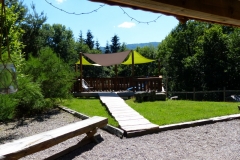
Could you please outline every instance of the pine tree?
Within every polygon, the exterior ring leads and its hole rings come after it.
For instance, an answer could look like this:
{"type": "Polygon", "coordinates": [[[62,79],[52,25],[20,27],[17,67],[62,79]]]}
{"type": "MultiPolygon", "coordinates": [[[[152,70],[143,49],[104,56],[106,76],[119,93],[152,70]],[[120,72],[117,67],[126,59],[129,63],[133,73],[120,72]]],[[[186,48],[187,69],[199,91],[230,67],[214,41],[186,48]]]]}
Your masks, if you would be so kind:
{"type": "Polygon", "coordinates": [[[107,42],[105,49],[105,52],[106,54],[111,53],[108,41],[107,42]]]}
{"type": "Polygon", "coordinates": [[[99,41],[98,43],[98,39],[95,44],[96,45],[96,49],[100,51],[101,51],[99,41]]]}
{"type": "Polygon", "coordinates": [[[83,44],[85,40],[84,39],[82,35],[82,31],[80,31],[79,37],[78,41],[79,41],[81,45],[83,44]]]}
{"type": "Polygon", "coordinates": [[[27,13],[29,14],[25,17],[25,21],[21,24],[21,27],[24,31],[24,33],[22,37],[22,41],[25,46],[25,47],[23,50],[27,59],[28,59],[30,52],[33,56],[37,56],[39,51],[43,44],[40,43],[40,36],[41,28],[46,21],[47,19],[46,15],[42,11],[41,14],[39,14],[37,12],[34,4],[32,4],[31,7],[33,13],[27,13]]]}
{"type": "Polygon", "coordinates": [[[123,42],[121,46],[120,51],[121,52],[128,50],[125,42],[123,42]]]}
{"type": "Polygon", "coordinates": [[[116,35],[115,34],[113,38],[112,36],[112,41],[111,39],[112,45],[110,45],[111,51],[113,53],[115,53],[119,51],[121,44],[119,41],[120,40],[118,36],[116,35]]]}
{"type": "Polygon", "coordinates": [[[85,39],[85,43],[88,45],[90,50],[92,50],[94,48],[94,44],[93,37],[94,37],[89,29],[87,33],[87,38],[85,39]]]}

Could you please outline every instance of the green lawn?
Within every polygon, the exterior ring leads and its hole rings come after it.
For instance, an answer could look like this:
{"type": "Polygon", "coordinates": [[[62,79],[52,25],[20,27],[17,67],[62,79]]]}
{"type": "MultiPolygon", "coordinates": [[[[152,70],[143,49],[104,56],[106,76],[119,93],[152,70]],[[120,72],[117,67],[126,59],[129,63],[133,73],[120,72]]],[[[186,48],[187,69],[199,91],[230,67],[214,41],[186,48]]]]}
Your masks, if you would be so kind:
{"type": "Polygon", "coordinates": [[[116,120],[110,115],[105,106],[102,106],[102,105],[99,99],[95,98],[84,99],[76,98],[72,98],[74,99],[66,100],[64,101],[62,105],[67,107],[80,113],[82,113],[86,115],[91,117],[94,116],[100,116],[107,117],[108,119],[108,123],[114,126],[118,126],[118,124],[116,120]]]}
{"type": "Polygon", "coordinates": [[[237,106],[240,105],[240,103],[232,102],[216,102],[196,101],[176,100],[160,101],[150,102],[136,103],[135,104],[133,100],[127,100],[126,103],[146,118],[153,123],[160,125],[164,125],[169,124],[184,122],[196,120],[208,118],[219,116],[234,114],[240,113],[237,106]]]}
{"type": "MultiPolygon", "coordinates": [[[[136,103],[132,100],[134,99],[130,99],[125,101],[131,107],[153,123],[160,125],[164,125],[169,124],[184,122],[196,120],[208,118],[219,116],[234,114],[240,113],[237,106],[240,105],[240,103],[232,102],[215,102],[197,101],[175,100],[147,102],[140,103],[136,103]]],[[[109,114],[105,106],[102,105],[99,99],[92,98],[90,99],[83,99],[75,98],[73,99],[64,101],[63,105],[81,113],[85,114],[89,116],[100,116],[107,117],[110,124],[114,126],[118,126],[118,123],[109,114]]]]}

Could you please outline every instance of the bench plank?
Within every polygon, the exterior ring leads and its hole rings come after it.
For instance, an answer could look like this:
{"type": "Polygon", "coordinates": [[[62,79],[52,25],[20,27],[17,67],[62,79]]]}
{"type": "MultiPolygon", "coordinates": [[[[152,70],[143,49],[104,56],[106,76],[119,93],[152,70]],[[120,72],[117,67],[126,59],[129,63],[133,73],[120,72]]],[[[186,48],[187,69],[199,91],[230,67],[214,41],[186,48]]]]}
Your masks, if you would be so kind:
{"type": "Polygon", "coordinates": [[[0,159],[18,159],[25,156],[50,147],[66,140],[73,137],[96,130],[98,128],[104,127],[108,123],[108,119],[104,117],[100,117],[96,116],[91,118],[74,123],[52,130],[21,139],[8,143],[1,145],[0,146],[0,159]]]}

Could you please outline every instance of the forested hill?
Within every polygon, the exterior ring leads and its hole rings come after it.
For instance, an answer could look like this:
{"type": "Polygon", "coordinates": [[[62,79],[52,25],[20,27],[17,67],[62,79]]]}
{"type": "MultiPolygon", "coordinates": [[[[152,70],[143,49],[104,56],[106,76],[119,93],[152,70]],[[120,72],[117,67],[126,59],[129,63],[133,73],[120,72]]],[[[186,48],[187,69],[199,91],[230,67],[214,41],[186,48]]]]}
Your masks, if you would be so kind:
{"type": "MultiPolygon", "coordinates": [[[[141,47],[150,46],[155,46],[153,47],[157,48],[160,42],[149,42],[147,43],[140,43],[130,44],[126,44],[126,48],[129,50],[134,50],[138,47],[143,48],[141,47]]],[[[104,54],[105,50],[105,47],[100,47],[101,50],[104,54]]]]}
{"type": "Polygon", "coordinates": [[[137,48],[138,47],[151,46],[151,45],[155,47],[157,47],[160,42],[149,42],[147,43],[143,43],[129,44],[126,45],[127,48],[133,50],[137,48]]]}

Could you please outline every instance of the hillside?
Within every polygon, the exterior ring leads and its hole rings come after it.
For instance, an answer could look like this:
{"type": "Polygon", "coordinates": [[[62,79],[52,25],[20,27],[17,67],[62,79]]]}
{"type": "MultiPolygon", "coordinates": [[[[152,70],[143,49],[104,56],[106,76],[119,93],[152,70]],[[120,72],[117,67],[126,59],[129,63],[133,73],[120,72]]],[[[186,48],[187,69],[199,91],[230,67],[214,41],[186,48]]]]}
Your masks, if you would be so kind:
{"type": "Polygon", "coordinates": [[[135,49],[138,47],[151,46],[151,45],[155,47],[157,47],[160,42],[149,42],[147,43],[143,43],[129,44],[126,45],[128,49],[134,50],[135,49]]]}
{"type": "MultiPolygon", "coordinates": [[[[129,50],[133,50],[137,48],[138,47],[151,46],[151,45],[155,47],[157,47],[160,42],[150,42],[146,43],[141,43],[131,44],[127,44],[126,46],[129,50]]],[[[104,54],[105,48],[104,47],[100,47],[100,48],[104,54]]]]}

